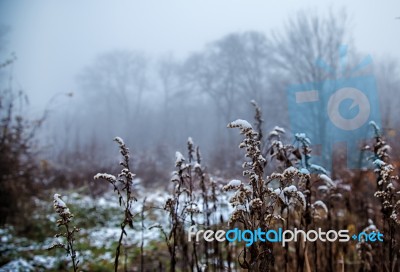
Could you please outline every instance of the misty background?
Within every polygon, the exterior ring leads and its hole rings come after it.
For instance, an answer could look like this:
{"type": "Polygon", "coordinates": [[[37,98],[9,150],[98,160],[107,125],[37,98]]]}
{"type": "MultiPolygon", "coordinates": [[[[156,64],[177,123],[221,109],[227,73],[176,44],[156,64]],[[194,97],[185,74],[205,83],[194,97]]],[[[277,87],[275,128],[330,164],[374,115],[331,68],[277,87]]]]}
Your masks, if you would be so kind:
{"type": "Polygon", "coordinates": [[[363,1],[338,1],[328,4],[317,1],[287,1],[278,6],[266,1],[253,1],[246,3],[238,1],[167,2],[151,1],[124,1],[112,4],[105,1],[78,3],[58,3],[47,1],[34,2],[3,2],[1,7],[2,41],[1,54],[5,60],[13,53],[17,59],[4,72],[15,90],[23,90],[29,103],[23,107],[24,114],[32,120],[44,120],[35,137],[40,161],[52,169],[67,169],[75,173],[91,173],[80,179],[89,180],[93,172],[110,165],[117,155],[112,140],[116,135],[122,137],[134,152],[135,167],[159,176],[142,174],[152,183],[168,178],[175,150],[183,150],[190,135],[201,148],[209,169],[228,176],[238,175],[240,152],[236,147],[239,137],[225,128],[227,123],[238,118],[252,120],[254,112],[249,100],[255,99],[263,110],[266,132],[277,124],[289,130],[286,90],[290,84],[322,80],[328,77],[315,64],[316,58],[324,59],[336,69],[338,60],[338,46],[348,44],[350,67],[369,54],[375,62],[366,70],[377,78],[384,128],[393,132],[398,124],[399,76],[398,64],[400,43],[398,18],[400,3],[391,0],[383,4],[367,4],[363,1]]]}
{"type": "MultiPolygon", "coordinates": [[[[69,253],[76,271],[68,222],[60,225],[59,218],[74,213],[73,223],[82,230],[76,238],[77,253],[84,271],[118,271],[119,248],[125,233],[123,252],[124,271],[172,271],[238,271],[247,257],[251,265],[261,262],[260,271],[266,271],[264,264],[279,271],[367,271],[398,271],[400,210],[397,175],[400,164],[400,117],[400,1],[394,0],[379,2],[357,0],[328,2],[312,0],[275,2],[262,0],[144,1],[0,1],[0,271],[68,271],[71,266],[67,257],[69,253]],[[246,256],[246,249],[236,245],[187,243],[185,227],[194,226],[226,229],[232,224],[242,226],[286,227],[346,229],[354,233],[382,230],[389,238],[383,243],[366,244],[362,239],[355,243],[307,243],[275,248],[266,243],[246,256]],[[365,75],[376,78],[379,101],[369,101],[380,105],[381,130],[365,124],[358,132],[370,139],[358,141],[359,135],[346,134],[346,140],[357,139],[354,155],[358,160],[357,169],[347,169],[346,144],[333,139],[328,122],[319,122],[325,115],[330,94],[322,91],[323,81],[346,79],[365,75]],[[288,105],[287,87],[304,83],[318,92],[319,103],[306,113],[288,105]],[[310,149],[307,138],[300,135],[295,142],[291,126],[289,111],[299,115],[295,124],[312,132],[310,149]],[[227,123],[243,118],[254,125],[254,131],[247,128],[245,139],[236,130],[228,129],[227,123]],[[56,237],[68,240],[68,247],[53,243],[61,225],[68,231],[56,237]],[[113,142],[116,136],[122,137],[130,151],[130,162],[123,141],[113,142]],[[371,63],[352,73],[367,58],[373,59],[371,63]],[[340,54],[339,48],[347,48],[347,58],[340,54]],[[330,67],[330,73],[321,68],[322,61],[330,67]],[[62,247],[68,251],[47,251],[62,247]],[[130,227],[129,236],[124,229],[125,225],[130,227]],[[122,154],[126,163],[119,164],[122,154]]],[[[348,118],[361,110],[345,101],[340,107],[348,118]]]]}

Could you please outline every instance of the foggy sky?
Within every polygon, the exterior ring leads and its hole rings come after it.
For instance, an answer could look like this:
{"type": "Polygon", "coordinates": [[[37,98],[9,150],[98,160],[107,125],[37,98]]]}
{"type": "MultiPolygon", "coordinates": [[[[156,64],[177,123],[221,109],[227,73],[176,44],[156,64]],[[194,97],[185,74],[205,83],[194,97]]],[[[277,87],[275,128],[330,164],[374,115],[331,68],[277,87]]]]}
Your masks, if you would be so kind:
{"type": "Polygon", "coordinates": [[[338,9],[344,7],[350,17],[355,46],[364,53],[374,56],[390,56],[400,59],[400,20],[394,18],[400,16],[400,1],[394,0],[380,2],[359,0],[351,1],[341,0],[330,3],[316,0],[266,1],[267,0],[251,1],[224,0],[180,1],[175,0],[161,1],[144,1],[17,1],[0,4],[0,21],[11,26],[13,30],[8,37],[9,41],[8,50],[17,52],[18,60],[15,66],[15,76],[18,82],[30,96],[32,107],[39,111],[57,93],[76,92],[76,75],[92,62],[98,54],[115,49],[126,49],[139,50],[154,58],[170,52],[179,57],[184,57],[191,52],[201,49],[206,44],[220,38],[230,32],[253,30],[267,33],[282,28],[285,22],[300,9],[311,9],[326,14],[329,8],[338,9]]]}

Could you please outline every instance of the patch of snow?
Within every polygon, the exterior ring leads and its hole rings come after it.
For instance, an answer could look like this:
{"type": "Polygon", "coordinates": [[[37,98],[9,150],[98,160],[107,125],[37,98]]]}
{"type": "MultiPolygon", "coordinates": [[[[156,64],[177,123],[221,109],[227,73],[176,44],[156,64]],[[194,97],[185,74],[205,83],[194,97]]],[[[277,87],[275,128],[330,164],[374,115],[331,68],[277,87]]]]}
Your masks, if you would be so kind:
{"type": "Polygon", "coordinates": [[[95,179],[103,179],[112,180],[116,180],[116,177],[113,175],[105,173],[99,173],[95,175],[94,178],[95,179]]]}
{"type": "Polygon", "coordinates": [[[385,162],[379,159],[377,159],[372,163],[375,165],[379,167],[385,166],[387,164],[385,162]]]}
{"type": "Polygon", "coordinates": [[[98,256],[97,259],[101,260],[110,261],[114,260],[113,254],[110,252],[105,252],[105,253],[98,256]]]}
{"type": "Polygon", "coordinates": [[[283,173],[283,175],[296,175],[294,174],[298,173],[298,169],[294,168],[296,167],[291,166],[287,168],[286,168],[283,173]]]}
{"type": "Polygon", "coordinates": [[[295,136],[296,140],[299,141],[303,142],[309,145],[311,144],[311,142],[309,138],[305,136],[307,135],[304,133],[296,133],[295,136]]]}
{"type": "Polygon", "coordinates": [[[272,145],[276,146],[280,149],[283,148],[283,143],[281,141],[275,140],[272,142],[272,145]]]}
{"type": "Polygon", "coordinates": [[[34,266],[38,266],[43,267],[48,270],[54,268],[58,260],[58,258],[53,256],[37,255],[35,255],[32,262],[34,266]]]}
{"type": "Polygon", "coordinates": [[[120,137],[115,137],[114,140],[115,141],[119,144],[121,145],[125,145],[125,144],[122,138],[120,137]]]}
{"type": "Polygon", "coordinates": [[[296,192],[297,190],[296,186],[292,185],[289,186],[284,188],[283,191],[286,192],[296,192]]]}
{"type": "Polygon", "coordinates": [[[246,207],[243,205],[236,205],[235,208],[235,210],[239,210],[246,211],[246,207]]]}
{"type": "Polygon", "coordinates": [[[377,231],[377,228],[375,224],[374,224],[372,219],[368,219],[368,222],[369,226],[368,226],[363,230],[366,232],[373,232],[377,231]]]}
{"type": "Polygon", "coordinates": [[[309,174],[311,173],[307,170],[309,169],[303,168],[302,168],[298,171],[302,174],[309,174]]]}
{"type": "Polygon", "coordinates": [[[337,187],[345,191],[351,191],[351,185],[349,184],[340,183],[336,185],[338,186],[337,187]]]}
{"type": "Polygon", "coordinates": [[[379,130],[379,126],[374,122],[376,121],[371,121],[370,120],[369,125],[373,126],[375,130],[379,130]]]}
{"type": "Polygon", "coordinates": [[[319,174],[319,178],[323,181],[324,181],[326,185],[333,187],[336,187],[335,183],[332,180],[332,179],[325,174],[319,174]]]}
{"type": "Polygon", "coordinates": [[[231,180],[228,184],[228,186],[237,187],[241,185],[243,183],[239,180],[231,180]]]}
{"type": "MultiPolygon", "coordinates": [[[[121,232],[121,228],[119,227],[107,227],[103,228],[99,228],[96,230],[91,230],[89,234],[89,238],[90,242],[91,245],[97,248],[111,248],[113,242],[118,241],[119,236],[121,232]]],[[[129,235],[128,233],[128,237],[129,239],[129,235]]]]}
{"type": "Polygon", "coordinates": [[[314,207],[318,207],[324,209],[325,212],[328,213],[328,209],[324,202],[320,201],[322,200],[317,200],[313,205],[314,207]]]}
{"type": "Polygon", "coordinates": [[[285,195],[284,195],[282,190],[279,188],[278,188],[274,190],[274,193],[280,198],[283,203],[287,203],[285,195]]]}
{"type": "Polygon", "coordinates": [[[62,199],[61,201],[61,197],[60,199],[61,195],[56,193],[55,195],[54,193],[54,200],[57,204],[57,206],[65,208],[67,207],[64,201],[62,199]]]}
{"type": "Polygon", "coordinates": [[[278,136],[280,134],[276,131],[274,130],[269,133],[269,137],[276,136],[278,136]]]}
{"type": "Polygon", "coordinates": [[[390,152],[391,148],[391,146],[390,146],[386,144],[387,145],[385,145],[379,149],[382,151],[389,152],[390,152]]]}
{"type": "Polygon", "coordinates": [[[322,185],[318,187],[318,191],[323,191],[324,192],[328,191],[328,187],[326,185],[322,185]]]}
{"type": "Polygon", "coordinates": [[[181,162],[185,161],[185,159],[183,155],[178,151],[177,150],[175,154],[176,160],[176,164],[183,163],[181,162]]]}
{"type": "Polygon", "coordinates": [[[24,259],[22,258],[18,258],[18,259],[11,261],[0,268],[0,272],[20,271],[28,272],[33,271],[35,271],[34,267],[30,264],[24,259]]]}
{"type": "Polygon", "coordinates": [[[275,126],[273,130],[278,132],[282,134],[284,134],[286,132],[284,128],[277,126],[275,126]]]}
{"type": "Polygon", "coordinates": [[[250,123],[248,121],[240,119],[238,119],[228,124],[228,127],[238,127],[244,129],[252,129],[252,127],[250,123]]]}
{"type": "Polygon", "coordinates": [[[311,164],[310,167],[311,169],[315,171],[320,173],[327,174],[327,173],[326,169],[321,166],[315,164],[311,164]]]}

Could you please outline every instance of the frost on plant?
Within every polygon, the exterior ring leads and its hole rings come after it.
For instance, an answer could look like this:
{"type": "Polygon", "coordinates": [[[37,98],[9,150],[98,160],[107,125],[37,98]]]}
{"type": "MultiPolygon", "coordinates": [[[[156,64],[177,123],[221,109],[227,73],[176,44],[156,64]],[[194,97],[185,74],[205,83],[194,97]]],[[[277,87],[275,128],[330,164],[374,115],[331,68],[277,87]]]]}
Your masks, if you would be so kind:
{"type": "MultiPolygon", "coordinates": [[[[189,226],[204,227],[209,227],[211,224],[211,214],[216,208],[215,203],[217,199],[216,194],[216,185],[206,173],[202,164],[202,160],[199,147],[194,145],[193,139],[190,136],[187,141],[187,154],[186,158],[180,151],[175,151],[175,165],[176,169],[172,174],[171,181],[174,185],[172,194],[165,203],[164,210],[168,212],[170,224],[168,234],[163,227],[160,227],[168,247],[171,260],[170,269],[172,272],[181,258],[185,260],[184,267],[200,270],[203,265],[199,257],[200,251],[203,252],[204,258],[203,262],[207,262],[210,256],[209,244],[205,242],[200,245],[194,241],[190,244],[182,239],[185,235],[185,228],[189,226]],[[180,250],[180,248],[191,248],[192,252],[192,256],[190,256],[187,250],[180,250]],[[201,203],[197,200],[202,199],[201,203]],[[210,207],[213,202],[213,208],[210,207]]],[[[214,249],[216,253],[219,251],[214,249]]],[[[213,246],[218,247],[218,245],[213,246]]]]}
{"type": "Polygon", "coordinates": [[[118,271],[119,259],[123,237],[128,235],[125,230],[126,226],[133,228],[133,224],[132,203],[137,200],[133,194],[133,179],[135,176],[135,174],[131,172],[129,163],[130,157],[129,149],[128,148],[120,137],[116,137],[114,140],[118,144],[120,152],[122,156],[122,161],[120,162],[121,170],[117,177],[113,175],[105,173],[99,173],[94,176],[94,179],[102,179],[107,181],[113,186],[114,192],[118,194],[119,204],[124,210],[124,218],[120,225],[121,231],[116,250],[116,254],[114,264],[115,271],[118,271]]]}
{"type": "MultiPolygon", "coordinates": [[[[242,164],[243,170],[243,176],[249,181],[232,180],[224,186],[223,190],[233,192],[229,201],[234,209],[227,224],[231,227],[237,225],[244,229],[254,230],[260,228],[264,231],[280,226],[288,229],[294,225],[299,228],[307,230],[314,223],[321,220],[326,220],[332,212],[328,207],[335,207],[331,199],[340,198],[341,191],[347,190],[346,184],[331,179],[328,172],[321,166],[311,163],[311,140],[303,133],[297,133],[293,145],[285,142],[285,129],[275,126],[268,134],[268,147],[263,147],[264,143],[259,131],[255,131],[250,123],[245,120],[239,119],[228,124],[228,128],[238,128],[243,138],[238,147],[245,151],[245,160],[242,164]],[[324,198],[311,202],[311,195],[313,190],[311,177],[323,188],[327,194],[320,196],[324,198]],[[267,163],[273,169],[271,174],[267,174],[267,163]]],[[[255,242],[247,248],[244,246],[238,259],[241,268],[257,271],[269,271],[273,268],[274,260],[274,247],[269,244],[255,242]],[[265,254],[260,259],[260,253],[265,254]]],[[[256,127],[259,128],[262,121],[260,108],[256,105],[256,127]]],[[[289,248],[285,245],[285,262],[289,264],[289,248]]],[[[298,252],[305,249],[307,245],[303,245],[303,249],[297,248],[298,252]]],[[[299,259],[306,258],[303,254],[299,259]]]]}
{"type": "Polygon", "coordinates": [[[61,195],[56,193],[53,198],[53,206],[55,210],[59,217],[56,222],[58,228],[65,228],[65,232],[60,232],[55,235],[56,238],[60,237],[64,237],[66,241],[65,243],[61,242],[56,243],[52,245],[52,246],[48,248],[49,250],[57,248],[61,248],[65,250],[71,259],[74,271],[77,271],[78,267],[79,260],[77,260],[76,252],[74,247],[75,237],[75,233],[79,231],[80,229],[74,226],[70,225],[73,215],[65,203],[61,198],[61,195]]]}
{"type": "MultiPolygon", "coordinates": [[[[356,249],[359,257],[362,263],[363,272],[364,271],[372,271],[373,267],[373,261],[374,249],[372,244],[365,241],[365,237],[364,236],[360,236],[360,240],[356,245],[356,249]]],[[[368,226],[362,230],[364,232],[368,234],[369,234],[373,232],[377,232],[379,231],[371,219],[368,220],[368,226]]]]}

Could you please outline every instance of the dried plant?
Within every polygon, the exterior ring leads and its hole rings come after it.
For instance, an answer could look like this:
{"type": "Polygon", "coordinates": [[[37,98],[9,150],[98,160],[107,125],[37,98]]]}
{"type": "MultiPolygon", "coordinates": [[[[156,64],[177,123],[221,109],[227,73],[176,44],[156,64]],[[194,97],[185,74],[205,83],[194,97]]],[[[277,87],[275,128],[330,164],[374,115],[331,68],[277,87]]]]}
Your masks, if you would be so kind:
{"type": "MultiPolygon", "coordinates": [[[[238,223],[242,225],[244,229],[255,230],[259,228],[263,230],[268,229],[268,221],[273,211],[273,207],[270,200],[274,190],[269,190],[265,186],[265,181],[263,177],[266,160],[261,153],[261,144],[259,134],[253,130],[251,124],[244,120],[239,119],[228,124],[228,128],[239,128],[244,138],[238,147],[244,148],[246,152],[245,157],[250,159],[243,162],[243,176],[247,177],[249,181],[249,186],[245,186],[241,181],[233,180],[223,190],[236,190],[236,192],[230,201],[232,205],[235,209],[230,218],[228,224],[231,225],[238,223]]],[[[242,260],[238,259],[239,263],[242,268],[254,271],[271,271],[274,265],[273,246],[269,243],[263,243],[257,242],[248,247],[244,247],[241,254],[242,260]]]]}
{"type": "Polygon", "coordinates": [[[171,181],[175,184],[172,196],[168,198],[163,208],[168,212],[170,220],[170,229],[168,235],[161,226],[155,226],[160,228],[166,241],[171,259],[170,267],[170,271],[175,271],[178,259],[182,258],[187,261],[182,263],[181,267],[192,270],[201,271],[205,269],[221,269],[224,265],[222,256],[217,241],[211,248],[206,240],[198,244],[193,238],[191,245],[181,237],[186,237],[185,230],[187,226],[207,227],[216,228],[216,222],[212,220],[212,213],[216,211],[217,194],[215,182],[206,175],[205,168],[201,165],[202,161],[199,146],[195,147],[193,140],[189,137],[187,143],[188,157],[187,161],[184,156],[178,151],[175,155],[176,159],[175,163],[176,169],[172,175],[171,181]]]}
{"type": "MultiPolygon", "coordinates": [[[[238,147],[245,149],[247,159],[242,165],[245,169],[243,173],[249,180],[249,186],[238,180],[233,180],[223,187],[224,191],[236,190],[230,202],[234,209],[228,224],[240,223],[244,229],[256,230],[258,227],[265,231],[280,224],[287,229],[291,227],[296,227],[307,231],[315,221],[329,219],[330,211],[322,200],[311,200],[312,187],[311,174],[317,177],[316,181],[322,181],[326,188],[331,188],[330,195],[338,196],[340,191],[329,177],[326,170],[321,166],[311,163],[311,143],[304,133],[296,133],[294,144],[287,144],[283,142],[285,130],[277,125],[268,135],[269,145],[266,149],[266,156],[262,155],[262,139],[260,132],[256,132],[249,122],[240,119],[228,124],[228,128],[239,128],[244,138],[238,147]],[[268,159],[276,160],[274,172],[264,178],[268,159]]],[[[274,257],[272,245],[267,243],[254,243],[248,248],[243,248],[242,252],[243,258],[239,260],[241,267],[255,271],[268,271],[274,268],[274,257]]],[[[305,266],[310,270],[310,262],[307,256],[307,242],[296,244],[297,266],[300,270],[305,266]]],[[[255,117],[257,130],[261,130],[262,118],[261,110],[256,103],[252,102],[256,109],[255,117]]],[[[289,257],[289,246],[285,245],[285,270],[289,271],[291,265],[289,257]]],[[[314,256],[318,256],[315,251],[314,256]]],[[[317,264],[314,269],[318,269],[317,264]]]]}
{"type": "Polygon", "coordinates": [[[78,270],[78,266],[79,260],[77,260],[76,252],[74,246],[75,237],[75,233],[79,231],[80,229],[74,226],[72,227],[70,224],[72,219],[74,215],[70,211],[66,204],[61,198],[61,194],[54,194],[53,206],[56,212],[59,216],[59,218],[56,222],[58,227],[64,227],[66,232],[60,232],[55,235],[56,238],[60,237],[64,237],[66,239],[66,243],[61,243],[61,242],[53,244],[53,245],[47,249],[50,250],[57,248],[61,248],[65,250],[71,259],[74,271],[75,272],[78,270]]]}
{"type": "Polygon", "coordinates": [[[99,173],[94,176],[94,179],[102,179],[108,181],[112,185],[114,190],[117,194],[119,199],[119,205],[124,208],[124,218],[120,225],[121,231],[116,250],[114,265],[114,270],[118,272],[119,258],[121,250],[122,242],[124,235],[127,236],[125,229],[127,225],[131,228],[133,228],[133,215],[131,211],[132,207],[132,203],[137,200],[133,194],[133,178],[136,176],[131,171],[129,163],[130,157],[129,149],[126,146],[124,142],[120,137],[116,137],[114,140],[119,145],[120,153],[123,159],[120,163],[122,167],[121,172],[116,176],[105,173],[99,173]]]}
{"type": "MultiPolygon", "coordinates": [[[[396,271],[399,255],[400,194],[397,192],[398,184],[394,166],[389,161],[389,145],[384,141],[379,128],[372,122],[375,133],[375,143],[363,149],[373,151],[372,161],[375,167],[377,189],[375,195],[381,205],[381,214],[368,211],[378,227],[370,220],[357,224],[357,219],[352,218],[355,213],[347,206],[354,195],[352,185],[347,183],[348,180],[333,179],[323,167],[313,163],[311,141],[304,133],[295,133],[293,143],[287,140],[285,129],[276,126],[268,133],[263,133],[262,109],[252,100],[255,111],[255,123],[254,128],[249,122],[239,119],[228,124],[228,128],[238,128],[243,138],[238,146],[245,151],[245,158],[242,164],[244,180],[234,179],[223,186],[218,178],[213,179],[207,173],[199,149],[190,137],[187,142],[187,155],[175,152],[175,170],[172,175],[173,190],[171,196],[166,200],[163,208],[168,214],[170,223],[168,227],[157,224],[149,228],[159,228],[166,243],[169,255],[169,271],[235,271],[241,269],[252,271],[274,271],[278,269],[289,271],[334,271],[348,269],[350,264],[360,271],[396,271]],[[381,229],[386,236],[383,244],[360,240],[355,247],[346,243],[333,242],[329,243],[312,242],[301,239],[296,243],[286,243],[282,248],[279,244],[266,241],[255,241],[249,246],[238,246],[227,241],[223,244],[216,241],[208,242],[204,239],[200,241],[186,239],[188,227],[205,228],[215,231],[226,227],[226,222],[229,228],[236,227],[254,231],[260,229],[265,232],[280,227],[287,229],[297,228],[306,232],[320,228],[325,230],[334,229],[349,229],[353,235],[358,227],[368,234],[381,229]],[[219,195],[220,191],[233,191],[228,203],[234,208],[227,221],[219,211],[219,205],[224,205],[219,195]]],[[[134,175],[129,168],[129,151],[121,138],[114,139],[118,144],[123,159],[121,163],[122,171],[116,176],[104,173],[97,174],[94,179],[103,179],[109,182],[118,196],[120,206],[124,208],[124,214],[114,262],[115,271],[118,271],[118,260],[127,226],[133,228],[132,204],[136,199],[133,194],[133,181],[134,175]]],[[[57,222],[59,226],[66,226],[67,230],[66,234],[59,234],[72,242],[67,244],[55,244],[51,248],[64,248],[70,254],[76,272],[76,255],[73,246],[73,234],[77,229],[70,231],[68,225],[71,221],[72,215],[59,195],[55,195],[55,208],[61,219],[57,222]]],[[[146,197],[140,213],[141,227],[140,266],[141,271],[145,271],[145,249],[144,238],[146,197]]],[[[125,271],[128,264],[127,250],[125,250],[125,271]]],[[[159,270],[165,269],[160,262],[159,270]]],[[[369,203],[372,211],[374,203],[369,203]]]]}
{"type": "MultiPolygon", "coordinates": [[[[387,267],[383,261],[382,263],[382,268],[391,271],[394,269],[395,263],[395,259],[398,255],[399,248],[398,244],[400,241],[396,241],[396,234],[400,230],[398,217],[399,205],[399,193],[395,191],[395,184],[399,178],[394,172],[395,168],[389,161],[390,157],[389,152],[391,148],[383,138],[380,129],[373,120],[370,124],[374,131],[375,137],[375,142],[373,146],[373,150],[374,154],[372,158],[375,169],[377,186],[377,190],[374,195],[374,196],[378,198],[381,204],[381,211],[383,218],[383,230],[385,234],[384,245],[384,256],[390,256],[387,260],[388,265],[387,267]]],[[[371,149],[368,145],[363,149],[371,149]]]]}
{"type": "MultiPolygon", "coordinates": [[[[173,193],[172,197],[168,198],[163,208],[169,213],[171,229],[167,236],[162,228],[162,232],[165,234],[166,242],[168,246],[171,259],[170,267],[170,271],[175,271],[177,262],[178,256],[177,250],[179,237],[184,235],[184,221],[186,217],[185,209],[188,208],[190,212],[195,211],[190,209],[192,209],[192,203],[190,203],[190,207],[188,206],[181,206],[181,201],[183,197],[184,203],[188,203],[187,196],[190,195],[190,191],[187,187],[184,179],[189,176],[186,172],[188,166],[184,163],[185,159],[183,155],[179,152],[176,152],[176,158],[175,165],[178,171],[174,171],[171,181],[176,183],[173,193]]],[[[183,255],[188,253],[186,252],[182,252],[183,255]]],[[[191,141],[188,141],[190,146],[191,141]]],[[[181,246],[186,247],[186,244],[181,246]]],[[[190,198],[193,196],[189,196],[190,198]]]]}
{"type": "MultiPolygon", "coordinates": [[[[374,254],[374,250],[376,250],[371,243],[369,243],[366,241],[364,236],[360,236],[360,240],[356,245],[356,249],[359,257],[362,263],[362,268],[361,266],[362,271],[374,271],[378,269],[377,265],[374,262],[373,258],[374,254]]],[[[373,232],[377,232],[379,231],[371,219],[368,220],[368,226],[362,230],[364,232],[368,234],[369,234],[373,232]]]]}

